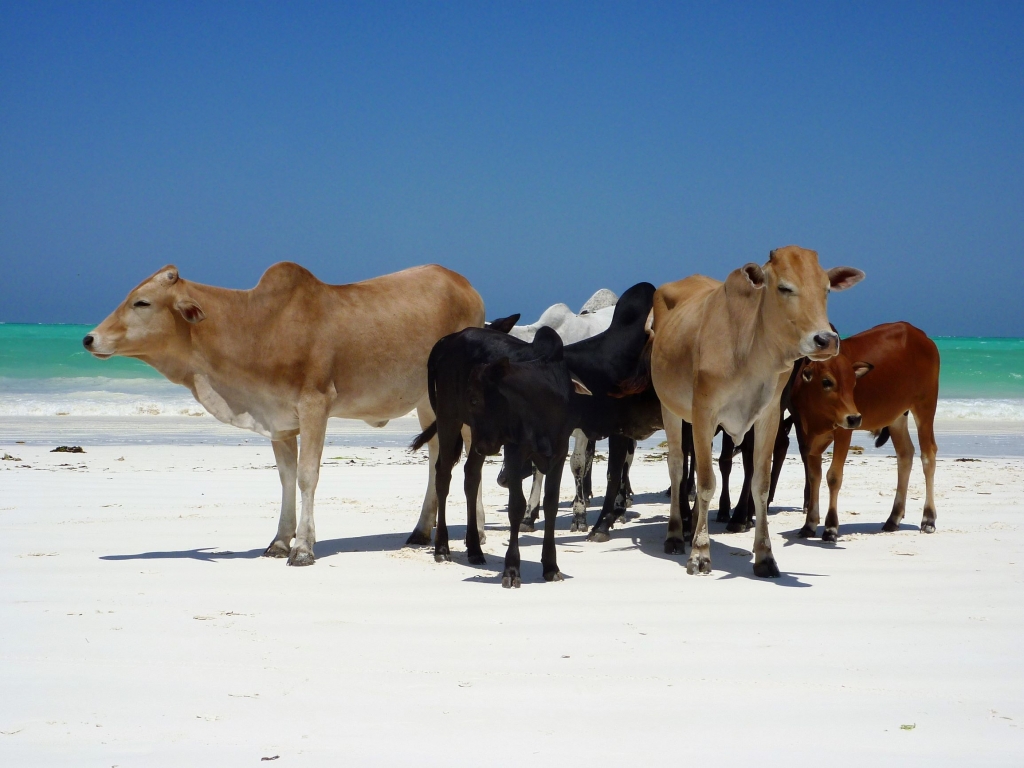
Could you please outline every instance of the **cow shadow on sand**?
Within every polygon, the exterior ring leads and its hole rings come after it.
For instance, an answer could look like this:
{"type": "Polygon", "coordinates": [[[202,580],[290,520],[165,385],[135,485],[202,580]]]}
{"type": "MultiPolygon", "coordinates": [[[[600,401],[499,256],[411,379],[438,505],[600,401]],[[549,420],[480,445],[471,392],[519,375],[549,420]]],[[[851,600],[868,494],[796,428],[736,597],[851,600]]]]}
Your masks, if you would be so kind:
{"type": "MultiPolygon", "coordinates": [[[[315,542],[315,555],[318,560],[342,553],[380,551],[396,551],[403,548],[408,533],[390,533],[328,539],[315,542]]],[[[156,551],[128,554],[104,555],[98,559],[109,561],[142,560],[187,559],[209,562],[240,559],[255,559],[261,557],[265,549],[264,547],[242,551],[221,550],[210,547],[182,550],[156,551]]]]}
{"type": "Polygon", "coordinates": [[[779,536],[784,540],[784,548],[796,545],[838,550],[844,550],[844,537],[853,536],[869,536],[880,535],[887,536],[907,532],[920,531],[919,526],[911,523],[901,522],[897,531],[889,532],[882,530],[882,522],[860,522],[856,523],[840,523],[837,543],[822,541],[821,536],[824,529],[822,525],[818,525],[815,537],[807,538],[800,538],[799,533],[802,526],[779,532],[779,536]]]}

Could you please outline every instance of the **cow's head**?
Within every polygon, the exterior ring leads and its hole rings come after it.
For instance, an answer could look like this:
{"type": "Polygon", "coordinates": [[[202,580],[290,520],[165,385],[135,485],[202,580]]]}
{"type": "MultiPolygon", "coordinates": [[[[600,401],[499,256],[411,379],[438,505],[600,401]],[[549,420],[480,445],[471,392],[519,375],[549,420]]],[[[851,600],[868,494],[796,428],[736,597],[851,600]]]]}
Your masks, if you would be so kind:
{"type": "Polygon", "coordinates": [[[83,346],[96,357],[105,359],[115,355],[144,358],[156,358],[167,352],[170,348],[188,338],[188,325],[202,322],[206,318],[203,309],[189,294],[186,281],[180,279],[177,268],[170,265],[163,268],[132,290],[118,308],[83,339],[83,346]]]}
{"type": "Polygon", "coordinates": [[[814,430],[816,424],[819,428],[829,430],[833,428],[855,429],[861,426],[862,418],[854,399],[854,390],[857,380],[871,371],[873,367],[869,362],[851,362],[843,353],[823,361],[808,361],[803,364],[793,382],[792,401],[806,429],[814,430]]]}
{"type": "Polygon", "coordinates": [[[739,270],[745,276],[751,290],[763,292],[765,315],[768,333],[780,340],[794,358],[806,356],[814,360],[825,360],[837,354],[839,349],[839,336],[831,329],[827,314],[827,297],[831,290],[839,291],[853,286],[864,278],[864,272],[850,267],[835,267],[827,271],[820,266],[816,252],[795,246],[789,246],[771,251],[767,264],[761,266],[750,262],[739,270]]]}

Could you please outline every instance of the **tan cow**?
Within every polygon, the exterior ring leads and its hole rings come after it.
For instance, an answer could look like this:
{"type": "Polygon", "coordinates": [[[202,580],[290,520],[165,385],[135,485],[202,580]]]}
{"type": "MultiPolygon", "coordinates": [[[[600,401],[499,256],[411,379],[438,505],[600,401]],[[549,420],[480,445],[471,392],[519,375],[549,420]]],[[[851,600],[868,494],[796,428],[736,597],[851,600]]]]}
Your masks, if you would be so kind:
{"type": "Polygon", "coordinates": [[[655,296],[651,376],[662,405],[669,450],[672,505],[664,551],[671,554],[685,553],[679,495],[682,476],[682,419],[693,424],[698,512],[687,573],[711,573],[710,546],[707,525],[708,508],[715,491],[711,442],[719,424],[738,444],[753,425],[756,432],[752,489],[755,511],[754,573],[760,577],[778,577],[780,573],[771,551],[766,515],[772,452],[778,427],[780,398],[796,359],[806,356],[819,361],[837,354],[840,337],[830,329],[826,308],[828,290],[844,290],[863,279],[863,272],[846,266],[823,271],[814,251],[792,246],[774,250],[763,267],[750,263],[732,272],[724,283],[699,275],[661,286],[655,296]]]}
{"type": "MultiPolygon", "coordinates": [[[[132,290],[122,304],[82,341],[87,349],[99,359],[117,355],[141,359],[174,382],[188,387],[199,402],[219,420],[264,435],[272,441],[283,490],[278,533],[263,555],[288,558],[290,566],[314,563],[314,501],[328,417],[359,419],[377,427],[416,408],[422,429],[435,421],[427,395],[427,360],[434,343],[448,334],[484,323],[483,299],[461,275],[436,265],[422,266],[350,285],[327,285],[298,264],[280,263],[269,268],[252,290],[231,290],[184,281],[174,266],[166,266],[132,290]],[[296,527],[296,479],[302,498],[302,518],[296,527]]],[[[434,483],[437,440],[430,441],[429,479],[422,516],[433,517],[437,504],[434,483]]]]}

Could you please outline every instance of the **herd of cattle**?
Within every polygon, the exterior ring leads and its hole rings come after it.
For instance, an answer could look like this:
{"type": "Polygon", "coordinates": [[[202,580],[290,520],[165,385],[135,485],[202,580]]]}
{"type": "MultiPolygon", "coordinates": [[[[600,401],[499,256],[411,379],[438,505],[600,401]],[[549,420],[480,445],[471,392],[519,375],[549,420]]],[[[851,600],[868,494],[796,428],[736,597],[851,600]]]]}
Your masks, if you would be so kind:
{"type": "Polygon", "coordinates": [[[723,431],[722,490],[717,519],[733,531],[755,525],[754,573],[777,578],[766,514],[794,426],[806,470],[804,537],[818,534],[822,453],[834,445],[827,479],[830,495],[822,539],[835,542],[838,532],[837,501],[853,429],[870,430],[879,445],[891,438],[899,461],[896,499],[884,530],[895,530],[903,516],[914,451],[907,421],[912,412],[917,426],[927,489],[921,531],[935,531],[933,422],[938,392],[939,355],[934,343],[921,331],[903,322],[882,325],[843,340],[827,320],[827,294],[856,285],[865,275],[849,266],[823,270],[814,251],[792,246],[773,250],[764,266],[748,262],[721,282],[697,275],[659,287],[639,282],[618,297],[603,289],[577,315],[564,305],[551,306],[534,325],[518,326],[519,314],[486,323],[482,298],[463,277],[438,265],[424,266],[349,285],[327,285],[292,262],[273,265],[252,290],[231,290],[185,281],[174,266],[165,267],[133,289],[123,303],[82,342],[99,359],[117,355],[139,358],[191,392],[216,419],[270,437],[283,487],[279,529],[264,555],[287,558],[291,566],[314,563],[314,502],[328,417],[359,419],[377,427],[416,408],[422,431],[413,446],[429,448],[429,480],[419,520],[407,543],[434,546],[436,560],[450,559],[445,507],[454,468],[465,451],[468,559],[483,563],[484,519],[480,476],[485,456],[505,452],[499,481],[509,489],[510,541],[501,582],[508,588],[521,585],[518,533],[533,528],[542,504],[545,517],[542,562],[545,580],[560,580],[554,536],[560,484],[572,434],[576,437],[570,464],[576,483],[571,528],[604,542],[630,502],[629,469],[636,441],[666,430],[671,504],[664,551],[684,555],[689,544],[688,573],[711,572],[708,512],[716,489],[711,441],[723,431]],[[587,517],[594,443],[609,438],[609,460],[604,505],[591,529],[587,517]],[[733,512],[727,482],[735,445],[743,455],[744,485],[733,512]],[[534,484],[528,501],[521,483],[532,475],[534,484]],[[296,514],[296,485],[302,497],[301,517],[296,514]]]}

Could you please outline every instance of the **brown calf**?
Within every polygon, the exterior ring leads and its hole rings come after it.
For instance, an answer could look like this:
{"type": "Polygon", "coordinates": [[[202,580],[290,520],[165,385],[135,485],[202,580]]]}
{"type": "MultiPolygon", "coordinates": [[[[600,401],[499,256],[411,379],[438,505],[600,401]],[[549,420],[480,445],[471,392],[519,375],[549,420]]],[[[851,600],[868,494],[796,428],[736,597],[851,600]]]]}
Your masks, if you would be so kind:
{"type": "Polygon", "coordinates": [[[827,477],[830,499],[822,540],[835,542],[838,535],[837,501],[843,478],[843,469],[854,429],[878,432],[888,427],[898,460],[898,484],[893,509],[882,530],[896,531],[904,515],[907,489],[915,450],[909,434],[907,413],[912,412],[917,426],[927,491],[920,531],[934,533],[936,515],[933,493],[936,447],[933,426],[938,390],[940,361],[937,347],[922,331],[903,321],[880,325],[841,341],[840,354],[828,360],[806,363],[793,383],[792,400],[806,447],[805,463],[809,488],[805,524],[799,536],[814,537],[819,519],[819,495],[823,452],[834,441],[833,456],[827,477]]]}

